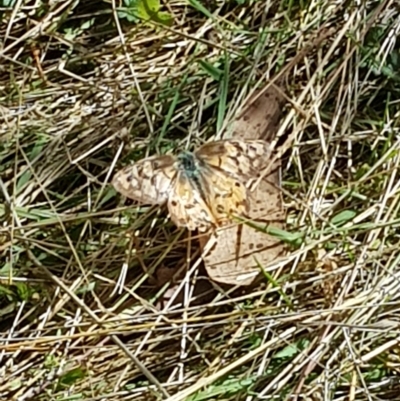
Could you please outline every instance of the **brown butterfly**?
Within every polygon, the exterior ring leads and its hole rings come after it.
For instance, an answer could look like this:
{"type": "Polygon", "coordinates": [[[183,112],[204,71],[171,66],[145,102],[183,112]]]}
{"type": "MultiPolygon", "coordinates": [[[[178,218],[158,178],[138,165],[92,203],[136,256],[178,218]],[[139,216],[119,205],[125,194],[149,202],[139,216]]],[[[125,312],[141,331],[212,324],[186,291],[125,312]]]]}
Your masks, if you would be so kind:
{"type": "Polygon", "coordinates": [[[193,152],[184,151],[176,156],[170,155],[153,156],[143,159],[132,165],[127,166],[118,172],[113,179],[112,183],[115,189],[125,196],[144,204],[167,204],[172,221],[179,227],[185,227],[191,230],[197,229],[204,231],[210,228],[219,226],[231,221],[234,215],[242,216],[246,214],[249,206],[248,193],[250,186],[260,176],[270,159],[269,143],[261,140],[245,140],[231,139],[206,143],[193,152]]]}

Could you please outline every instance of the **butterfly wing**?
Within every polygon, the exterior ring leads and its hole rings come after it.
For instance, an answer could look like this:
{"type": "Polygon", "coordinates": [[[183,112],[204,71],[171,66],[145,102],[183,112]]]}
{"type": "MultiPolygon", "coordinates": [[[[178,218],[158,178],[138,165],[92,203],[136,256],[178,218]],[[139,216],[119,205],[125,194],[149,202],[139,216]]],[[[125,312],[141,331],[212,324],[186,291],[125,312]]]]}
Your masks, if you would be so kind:
{"type": "Polygon", "coordinates": [[[245,140],[231,139],[212,142],[205,144],[198,149],[196,156],[203,160],[207,165],[222,171],[240,181],[249,187],[249,181],[254,181],[260,176],[263,170],[268,165],[271,155],[268,142],[261,140],[245,140]]]}
{"type": "Polygon", "coordinates": [[[168,155],[150,157],[142,160],[132,165],[127,166],[121,170],[117,172],[112,181],[114,188],[123,195],[129,198],[144,204],[162,204],[167,201],[177,175],[176,169],[174,165],[176,160],[174,156],[168,155]]]}
{"type": "Polygon", "coordinates": [[[185,227],[190,230],[199,229],[201,232],[207,230],[211,225],[215,225],[217,223],[213,214],[210,208],[199,189],[188,177],[184,171],[179,171],[170,193],[168,204],[168,208],[171,219],[178,227],[185,227]]]}
{"type": "Polygon", "coordinates": [[[238,179],[225,173],[224,171],[208,165],[204,170],[201,176],[201,187],[203,190],[203,195],[209,208],[214,220],[219,225],[223,224],[231,220],[233,215],[245,215],[248,209],[247,190],[244,184],[238,179]]]}
{"type": "Polygon", "coordinates": [[[268,163],[269,158],[268,145],[265,141],[259,140],[222,140],[208,143],[202,146],[195,154],[199,160],[199,164],[202,166],[201,185],[206,196],[206,200],[215,218],[220,224],[230,220],[230,216],[234,214],[240,215],[244,215],[248,212],[249,205],[247,193],[247,189],[250,184],[259,177],[263,169],[268,163]]]}

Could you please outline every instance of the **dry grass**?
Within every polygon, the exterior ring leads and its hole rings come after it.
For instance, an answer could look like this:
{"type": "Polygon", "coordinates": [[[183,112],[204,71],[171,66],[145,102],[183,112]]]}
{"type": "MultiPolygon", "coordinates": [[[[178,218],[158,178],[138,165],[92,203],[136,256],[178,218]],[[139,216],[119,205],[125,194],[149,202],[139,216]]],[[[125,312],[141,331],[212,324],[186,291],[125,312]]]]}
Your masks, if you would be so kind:
{"type": "Polygon", "coordinates": [[[113,10],[114,1],[3,2],[14,7],[1,9],[0,120],[1,194],[0,217],[1,283],[0,399],[9,400],[293,400],[386,400],[399,398],[399,222],[399,52],[400,12],[395,1],[202,1],[203,11],[196,1],[170,1],[161,7],[173,17],[173,25],[129,21],[113,10]],[[211,284],[202,270],[184,272],[196,255],[196,242],[166,220],[164,210],[127,205],[108,184],[116,169],[147,154],[198,145],[221,130],[251,89],[268,82],[326,27],[335,30],[320,48],[310,52],[284,76],[283,86],[293,103],[283,111],[280,135],[293,141],[285,155],[282,172],[289,231],[296,238],[283,262],[267,267],[270,277],[251,289],[234,289],[211,284]],[[183,270],[180,295],[160,276],[177,265],[183,270]]]}

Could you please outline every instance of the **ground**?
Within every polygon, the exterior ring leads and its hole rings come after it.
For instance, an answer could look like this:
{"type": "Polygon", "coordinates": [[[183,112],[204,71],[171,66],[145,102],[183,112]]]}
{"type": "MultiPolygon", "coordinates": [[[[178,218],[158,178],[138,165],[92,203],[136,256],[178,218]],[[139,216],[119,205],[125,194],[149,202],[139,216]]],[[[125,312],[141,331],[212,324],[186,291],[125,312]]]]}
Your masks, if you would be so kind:
{"type": "Polygon", "coordinates": [[[31,2],[0,0],[1,25],[0,104],[0,263],[0,399],[9,400],[294,400],[386,400],[399,398],[399,227],[399,53],[400,11],[395,1],[212,1],[198,0],[159,2],[155,0],[31,2]],[[286,220],[282,238],[286,248],[284,256],[267,267],[255,286],[234,288],[213,282],[201,268],[185,270],[198,246],[195,238],[173,225],[162,206],[140,206],[117,193],[110,183],[117,170],[148,155],[196,148],[208,140],[221,137],[251,91],[269,84],[273,79],[287,96],[280,117],[277,146],[282,146],[281,184],[286,220]],[[176,266],[184,273],[179,277],[170,277],[176,266]],[[174,301],[173,297],[180,282],[183,290],[174,301]]]}

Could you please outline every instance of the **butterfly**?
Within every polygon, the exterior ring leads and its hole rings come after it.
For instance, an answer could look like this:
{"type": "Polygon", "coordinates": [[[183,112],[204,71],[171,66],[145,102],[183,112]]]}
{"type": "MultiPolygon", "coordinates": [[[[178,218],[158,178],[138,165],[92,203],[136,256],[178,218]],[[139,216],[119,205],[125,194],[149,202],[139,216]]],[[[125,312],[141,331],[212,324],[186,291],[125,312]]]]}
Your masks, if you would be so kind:
{"type": "Polygon", "coordinates": [[[229,139],[206,143],[193,152],[185,151],[175,155],[159,155],[146,158],[124,168],[116,173],[112,181],[114,188],[123,195],[144,204],[161,205],[166,203],[172,220],[178,227],[185,227],[190,230],[206,231],[211,227],[218,227],[231,221],[234,215],[245,216],[249,208],[249,188],[260,176],[270,160],[271,155],[268,143],[262,140],[249,140],[229,139]]]}

